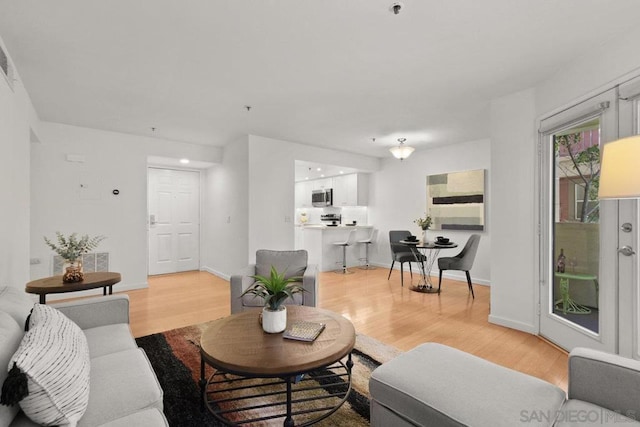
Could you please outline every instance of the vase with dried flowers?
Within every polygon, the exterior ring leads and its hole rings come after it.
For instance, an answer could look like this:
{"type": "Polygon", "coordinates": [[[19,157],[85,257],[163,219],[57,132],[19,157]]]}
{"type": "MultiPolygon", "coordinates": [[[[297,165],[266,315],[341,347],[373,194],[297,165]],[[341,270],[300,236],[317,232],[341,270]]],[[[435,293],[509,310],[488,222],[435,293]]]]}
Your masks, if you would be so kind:
{"type": "Polygon", "coordinates": [[[105,236],[100,236],[90,237],[87,235],[80,236],[76,233],[66,236],[59,232],[56,232],[56,242],[54,243],[45,236],[44,239],[46,244],[55,252],[65,260],[65,264],[63,267],[63,283],[72,283],[81,281],[85,278],[82,269],[82,255],[87,253],[96,248],[101,241],[105,239],[105,236]]]}

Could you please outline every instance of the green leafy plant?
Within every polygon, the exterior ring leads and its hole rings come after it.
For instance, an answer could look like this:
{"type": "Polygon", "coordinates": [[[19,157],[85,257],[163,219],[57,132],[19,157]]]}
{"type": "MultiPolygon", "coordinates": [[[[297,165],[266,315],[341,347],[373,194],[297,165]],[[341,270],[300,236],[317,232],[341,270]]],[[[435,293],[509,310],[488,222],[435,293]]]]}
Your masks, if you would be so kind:
{"type": "Polygon", "coordinates": [[[429,214],[425,214],[425,218],[421,217],[413,221],[423,230],[428,230],[432,224],[432,219],[430,215],[429,214]]]}
{"type": "Polygon", "coordinates": [[[100,236],[90,237],[86,234],[79,237],[77,233],[73,233],[66,238],[61,232],[56,232],[57,242],[55,243],[50,240],[45,236],[44,238],[45,242],[50,248],[64,259],[70,262],[73,262],[81,258],[82,255],[89,252],[98,246],[101,241],[105,239],[105,236],[100,236]]]}
{"type": "Polygon", "coordinates": [[[300,282],[303,278],[298,276],[285,279],[285,272],[279,274],[274,266],[271,266],[270,276],[268,277],[258,275],[252,276],[256,281],[253,285],[243,292],[242,296],[249,294],[263,298],[265,302],[265,306],[270,310],[274,311],[278,311],[285,300],[297,293],[305,292],[301,284],[294,282],[300,282]]]}
{"type": "Polygon", "coordinates": [[[599,203],[597,195],[598,194],[600,174],[600,149],[598,145],[594,145],[584,148],[582,145],[583,134],[579,132],[562,135],[554,135],[554,144],[555,152],[557,157],[566,156],[570,159],[570,167],[565,166],[563,162],[558,162],[558,167],[569,180],[583,189],[584,193],[584,199],[579,214],[577,215],[581,222],[586,223],[588,222],[595,223],[599,222],[599,203]],[[564,152],[562,154],[560,148],[564,148],[564,152]]]}

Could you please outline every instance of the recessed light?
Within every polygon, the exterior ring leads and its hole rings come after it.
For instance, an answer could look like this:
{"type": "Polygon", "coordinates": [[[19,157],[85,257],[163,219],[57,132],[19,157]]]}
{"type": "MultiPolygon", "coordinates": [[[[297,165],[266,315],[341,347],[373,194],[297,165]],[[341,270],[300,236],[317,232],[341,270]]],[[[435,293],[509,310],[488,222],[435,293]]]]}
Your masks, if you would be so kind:
{"type": "Polygon", "coordinates": [[[183,164],[188,164],[190,162],[189,159],[183,158],[184,159],[180,159],[180,163],[183,164]]]}
{"type": "Polygon", "coordinates": [[[305,176],[305,180],[309,180],[309,179],[308,175],[306,178],[305,176]]]}
{"type": "Polygon", "coordinates": [[[344,174],[344,171],[340,170],[342,171],[339,171],[340,174],[344,174]]]}
{"type": "Polygon", "coordinates": [[[315,170],[317,170],[319,172],[323,169],[319,167],[315,170]]]}
{"type": "Polygon", "coordinates": [[[325,177],[325,175],[323,174],[319,175],[322,177],[325,177]]]}

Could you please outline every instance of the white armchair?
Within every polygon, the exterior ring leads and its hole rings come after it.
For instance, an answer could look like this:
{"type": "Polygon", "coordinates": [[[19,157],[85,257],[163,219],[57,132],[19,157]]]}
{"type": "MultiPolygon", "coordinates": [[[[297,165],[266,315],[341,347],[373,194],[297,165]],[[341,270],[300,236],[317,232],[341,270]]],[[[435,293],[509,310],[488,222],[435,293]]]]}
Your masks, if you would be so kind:
{"type": "Polygon", "coordinates": [[[272,265],[280,273],[285,272],[285,278],[302,276],[302,285],[305,291],[294,295],[293,299],[286,299],[285,304],[289,305],[293,304],[297,305],[316,306],[317,300],[318,269],[316,264],[308,264],[308,255],[306,250],[287,251],[260,250],[256,251],[256,263],[249,265],[239,272],[231,276],[230,284],[231,288],[231,315],[245,310],[261,308],[264,306],[264,299],[251,295],[242,295],[244,291],[254,284],[255,280],[252,276],[256,275],[269,276],[272,265]]]}

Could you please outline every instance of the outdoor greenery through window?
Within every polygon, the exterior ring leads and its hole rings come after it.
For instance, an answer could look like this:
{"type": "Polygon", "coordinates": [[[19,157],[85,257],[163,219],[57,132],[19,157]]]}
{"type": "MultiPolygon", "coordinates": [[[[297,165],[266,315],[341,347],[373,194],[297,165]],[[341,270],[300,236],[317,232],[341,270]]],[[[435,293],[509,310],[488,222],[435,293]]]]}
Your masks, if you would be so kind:
{"type": "Polygon", "coordinates": [[[554,273],[553,312],[567,320],[597,333],[598,329],[598,286],[599,258],[599,224],[600,220],[599,203],[597,197],[600,174],[600,119],[594,119],[552,135],[551,142],[555,160],[553,196],[554,200],[553,221],[553,259],[554,273]]]}

